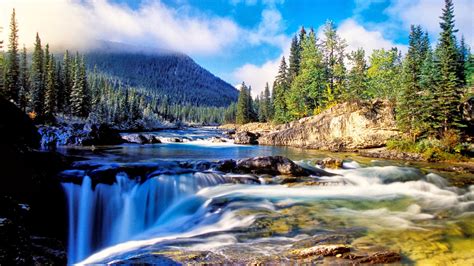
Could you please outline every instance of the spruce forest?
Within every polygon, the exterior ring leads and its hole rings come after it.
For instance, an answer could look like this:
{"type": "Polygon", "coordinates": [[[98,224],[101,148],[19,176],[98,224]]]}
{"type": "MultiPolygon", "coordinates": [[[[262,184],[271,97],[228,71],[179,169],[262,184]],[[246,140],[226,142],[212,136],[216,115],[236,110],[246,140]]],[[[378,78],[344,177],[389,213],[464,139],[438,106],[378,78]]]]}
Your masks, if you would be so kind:
{"type": "Polygon", "coordinates": [[[441,32],[436,44],[432,45],[428,34],[420,25],[412,25],[410,29],[408,52],[404,55],[395,47],[389,50],[381,49],[373,50],[371,54],[361,48],[347,53],[345,40],[339,37],[334,22],[328,21],[324,26],[323,37],[318,39],[313,28],[308,31],[304,28],[292,40],[288,62],[283,56],[270,97],[268,85],[259,97],[252,101],[250,96],[251,88],[243,84],[237,105],[236,122],[240,124],[259,121],[264,122],[285,123],[316,114],[341,102],[378,99],[388,101],[394,105],[399,129],[407,135],[404,139],[390,141],[387,147],[405,151],[428,153],[427,157],[434,156],[434,147],[451,153],[462,152],[469,144],[464,142],[474,128],[471,121],[466,121],[463,116],[463,105],[474,96],[474,56],[466,44],[463,36],[458,40],[454,16],[454,6],[452,0],[447,0],[440,19],[441,32]]]}
{"type": "Polygon", "coordinates": [[[3,97],[14,103],[39,123],[76,122],[106,123],[120,129],[146,129],[159,128],[166,124],[180,125],[181,123],[190,124],[213,125],[223,123],[227,107],[237,99],[237,90],[208,72],[192,61],[189,57],[179,54],[156,56],[140,54],[113,53],[107,54],[94,52],[86,54],[72,53],[66,50],[62,53],[51,52],[48,44],[43,45],[38,32],[33,51],[28,51],[25,46],[19,47],[19,28],[14,9],[11,18],[9,40],[5,54],[0,57],[1,70],[0,92],[3,97]],[[184,78],[171,77],[170,73],[184,78]],[[180,90],[187,90],[189,93],[181,93],[180,90]],[[140,67],[146,66],[146,71],[140,67]]]}

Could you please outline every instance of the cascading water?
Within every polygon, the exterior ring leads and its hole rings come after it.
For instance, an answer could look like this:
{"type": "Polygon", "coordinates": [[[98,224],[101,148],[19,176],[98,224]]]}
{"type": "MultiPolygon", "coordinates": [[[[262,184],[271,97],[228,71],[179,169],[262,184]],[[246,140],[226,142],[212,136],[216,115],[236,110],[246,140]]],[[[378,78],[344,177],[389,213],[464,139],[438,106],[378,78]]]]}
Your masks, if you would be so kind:
{"type": "Polygon", "coordinates": [[[214,173],[161,174],[148,179],[143,183],[130,178],[124,173],[118,173],[116,177],[116,181],[113,185],[103,184],[97,184],[94,188],[90,177],[84,176],[81,185],[70,183],[63,183],[63,187],[67,195],[69,211],[69,229],[68,258],[70,263],[75,263],[85,258],[95,251],[108,246],[129,240],[140,233],[152,227],[169,206],[183,198],[193,194],[205,187],[212,186],[227,182],[222,176],[214,173]]]}

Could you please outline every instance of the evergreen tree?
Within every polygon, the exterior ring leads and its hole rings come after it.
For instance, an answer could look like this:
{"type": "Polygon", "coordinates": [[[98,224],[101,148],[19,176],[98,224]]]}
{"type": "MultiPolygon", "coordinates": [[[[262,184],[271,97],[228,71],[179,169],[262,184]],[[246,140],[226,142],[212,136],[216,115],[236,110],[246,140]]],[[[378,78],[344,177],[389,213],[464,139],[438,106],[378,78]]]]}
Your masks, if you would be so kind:
{"type": "Polygon", "coordinates": [[[323,55],[316,45],[316,39],[314,31],[310,31],[308,37],[304,39],[303,48],[301,55],[301,63],[300,72],[293,83],[287,97],[288,110],[291,118],[296,119],[316,113],[323,107],[323,97],[325,80],[324,76],[323,55]]]}
{"type": "Polygon", "coordinates": [[[465,68],[467,61],[469,57],[469,49],[466,43],[465,42],[464,36],[462,36],[461,39],[459,49],[459,62],[458,73],[457,73],[459,81],[461,86],[466,85],[466,77],[465,68]]]}
{"type": "Polygon", "coordinates": [[[19,47],[18,46],[18,27],[16,19],[15,9],[14,8],[11,16],[10,31],[8,49],[7,55],[5,77],[5,90],[4,94],[5,98],[14,102],[18,104],[18,97],[20,85],[19,83],[20,77],[19,47]]]}
{"type": "Polygon", "coordinates": [[[264,121],[267,122],[271,120],[272,118],[273,111],[272,108],[272,99],[270,94],[270,90],[268,82],[267,82],[264,90],[262,94],[264,96],[262,96],[264,100],[263,103],[263,111],[264,121]]]}
{"type": "Polygon", "coordinates": [[[276,123],[288,122],[289,120],[288,109],[286,103],[286,96],[288,92],[289,88],[288,79],[288,70],[286,62],[285,57],[282,58],[277,76],[276,76],[273,88],[274,89],[273,98],[274,119],[276,123]]]}
{"type": "Polygon", "coordinates": [[[358,50],[351,52],[348,58],[351,63],[352,67],[349,72],[348,77],[348,89],[343,99],[349,100],[354,99],[364,99],[368,98],[367,92],[368,82],[367,68],[367,63],[365,57],[365,52],[363,48],[359,48],[358,50]]]}
{"type": "Polygon", "coordinates": [[[435,135],[436,131],[435,127],[437,118],[436,119],[435,113],[439,103],[436,98],[436,95],[438,83],[438,75],[435,64],[433,52],[429,46],[421,68],[420,87],[422,92],[421,97],[421,108],[422,112],[419,112],[419,115],[417,123],[418,129],[421,132],[425,132],[425,135],[435,135]]]}
{"type": "Polygon", "coordinates": [[[59,102],[60,104],[60,111],[66,113],[70,112],[70,97],[72,89],[72,79],[73,75],[72,68],[72,62],[71,57],[68,50],[66,50],[66,51],[63,58],[63,65],[62,63],[63,68],[61,78],[62,88],[59,92],[58,96],[60,100],[59,102]]]}
{"type": "Polygon", "coordinates": [[[459,52],[456,43],[455,34],[457,31],[454,24],[454,8],[452,0],[445,0],[445,5],[440,23],[441,31],[436,50],[436,67],[439,75],[436,96],[438,102],[435,114],[437,118],[437,123],[433,126],[444,132],[451,128],[455,129],[461,127],[461,116],[458,110],[461,101],[462,93],[461,86],[462,82],[459,78],[459,52]]]}
{"type": "Polygon", "coordinates": [[[326,90],[325,100],[327,104],[331,102],[329,98],[333,95],[339,99],[345,89],[345,75],[346,69],[344,64],[345,52],[346,45],[345,41],[338,36],[336,28],[332,21],[327,21],[324,27],[324,38],[322,41],[322,50],[324,58],[325,72],[326,77],[328,84],[327,83],[328,88],[326,90]]]}
{"type": "Polygon", "coordinates": [[[19,94],[19,104],[20,108],[24,111],[26,111],[26,108],[30,99],[30,91],[29,76],[28,69],[27,54],[27,50],[25,46],[23,46],[23,50],[21,55],[20,68],[20,78],[19,83],[20,87],[19,94]]]}
{"type": "Polygon", "coordinates": [[[250,110],[251,106],[249,106],[249,91],[247,87],[243,81],[242,83],[237,104],[236,121],[237,124],[244,124],[250,122],[250,110]]]}
{"type": "Polygon", "coordinates": [[[401,91],[400,97],[397,104],[397,119],[399,127],[412,135],[412,139],[415,140],[423,131],[425,127],[420,124],[420,120],[419,118],[425,110],[421,108],[423,104],[423,97],[424,93],[421,88],[422,65],[426,58],[427,47],[425,47],[424,36],[421,26],[416,26],[412,25],[409,37],[409,49],[404,61],[403,70],[404,82],[401,91]]]}
{"type": "Polygon", "coordinates": [[[32,101],[32,109],[36,114],[41,116],[43,113],[44,91],[43,72],[43,52],[39,35],[37,33],[34,51],[32,57],[32,64],[30,73],[31,77],[32,101]]]}
{"type": "Polygon", "coordinates": [[[50,55],[45,62],[45,71],[46,75],[45,90],[45,109],[44,107],[45,117],[49,120],[53,118],[54,114],[56,111],[56,103],[57,97],[55,72],[56,72],[54,60],[54,56],[50,55]]]}
{"type": "MultiPolygon", "coordinates": [[[[4,85],[4,60],[3,53],[4,52],[0,51],[0,97],[2,97],[3,96],[5,92],[4,85]]],[[[0,40],[0,50],[3,49],[3,40],[0,40]]],[[[0,27],[0,33],[4,30],[2,29],[4,28],[0,27]]]]}
{"type": "MultiPolygon", "coordinates": [[[[74,68],[73,77],[73,84],[70,97],[71,105],[71,112],[73,116],[83,117],[84,113],[83,111],[84,101],[85,96],[83,89],[84,85],[83,84],[84,80],[82,79],[81,70],[81,64],[79,54],[76,55],[73,61],[73,70],[74,68]]],[[[122,108],[125,107],[126,104],[122,104],[122,108]]],[[[126,97],[126,96],[122,98],[126,101],[126,97]]],[[[125,109],[122,110],[126,113],[125,109]]]]}
{"type": "Polygon", "coordinates": [[[301,53],[300,45],[298,41],[298,39],[295,34],[292,40],[291,45],[290,51],[289,62],[288,79],[289,79],[288,83],[291,84],[291,83],[298,74],[299,73],[300,63],[300,56],[301,58],[300,51],[301,53]]]}

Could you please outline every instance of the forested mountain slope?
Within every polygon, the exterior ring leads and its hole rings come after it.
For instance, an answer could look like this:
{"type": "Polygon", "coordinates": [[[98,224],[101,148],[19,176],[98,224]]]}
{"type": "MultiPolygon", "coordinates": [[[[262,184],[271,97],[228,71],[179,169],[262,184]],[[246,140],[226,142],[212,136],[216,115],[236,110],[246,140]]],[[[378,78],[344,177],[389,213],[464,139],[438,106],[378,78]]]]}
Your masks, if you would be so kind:
{"type": "Polygon", "coordinates": [[[188,56],[183,54],[175,53],[148,54],[136,52],[131,53],[114,51],[112,52],[97,51],[86,54],[86,60],[88,68],[92,71],[95,67],[98,72],[103,73],[121,81],[126,86],[134,87],[151,91],[162,99],[168,99],[168,104],[174,104],[200,106],[210,106],[225,107],[236,101],[238,96],[238,91],[232,86],[214,75],[200,66],[188,56]]]}

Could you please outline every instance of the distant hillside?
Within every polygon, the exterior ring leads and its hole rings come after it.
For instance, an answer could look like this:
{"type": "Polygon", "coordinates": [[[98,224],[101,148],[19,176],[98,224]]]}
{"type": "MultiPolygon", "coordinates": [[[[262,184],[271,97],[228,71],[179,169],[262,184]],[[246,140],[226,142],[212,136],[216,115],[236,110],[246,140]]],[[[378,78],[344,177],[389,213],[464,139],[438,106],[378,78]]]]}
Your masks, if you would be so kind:
{"type": "Polygon", "coordinates": [[[126,85],[149,90],[164,99],[167,98],[170,104],[177,104],[199,106],[211,106],[224,107],[236,101],[238,96],[238,91],[232,86],[219,78],[200,66],[187,55],[177,53],[155,54],[156,55],[141,53],[127,53],[114,51],[110,52],[91,52],[86,55],[86,60],[88,67],[91,72],[95,66],[98,71],[113,77],[121,81],[126,85]]]}

